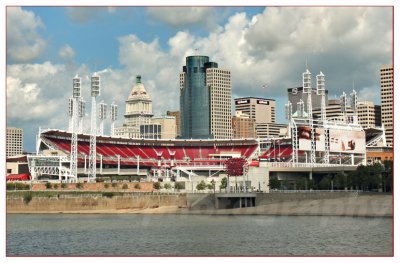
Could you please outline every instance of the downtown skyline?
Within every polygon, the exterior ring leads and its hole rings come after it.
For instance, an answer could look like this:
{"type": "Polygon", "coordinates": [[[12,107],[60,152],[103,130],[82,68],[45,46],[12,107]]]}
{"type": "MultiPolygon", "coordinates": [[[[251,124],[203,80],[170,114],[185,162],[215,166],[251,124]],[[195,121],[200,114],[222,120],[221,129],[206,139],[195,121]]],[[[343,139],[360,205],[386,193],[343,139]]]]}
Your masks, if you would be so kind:
{"type": "Polygon", "coordinates": [[[315,81],[315,77],[321,70],[326,76],[330,98],[338,97],[343,91],[349,94],[353,87],[358,93],[359,101],[370,100],[380,105],[379,66],[392,62],[392,7],[386,7],[174,7],[100,7],[7,7],[7,126],[15,126],[24,129],[24,150],[33,151],[38,127],[64,129],[68,127],[68,99],[72,93],[72,78],[77,74],[81,75],[83,83],[82,90],[87,109],[86,128],[90,124],[89,85],[88,77],[94,72],[99,72],[102,79],[101,95],[98,100],[110,104],[114,101],[119,107],[118,123],[122,124],[126,100],[133,85],[136,75],[142,75],[144,84],[153,101],[155,115],[165,115],[167,110],[179,110],[179,75],[186,56],[195,55],[204,55],[219,63],[219,68],[231,70],[233,99],[238,97],[253,96],[275,99],[277,103],[277,123],[284,123],[284,105],[287,100],[287,88],[301,86],[301,74],[306,70],[306,61],[315,81]]]}

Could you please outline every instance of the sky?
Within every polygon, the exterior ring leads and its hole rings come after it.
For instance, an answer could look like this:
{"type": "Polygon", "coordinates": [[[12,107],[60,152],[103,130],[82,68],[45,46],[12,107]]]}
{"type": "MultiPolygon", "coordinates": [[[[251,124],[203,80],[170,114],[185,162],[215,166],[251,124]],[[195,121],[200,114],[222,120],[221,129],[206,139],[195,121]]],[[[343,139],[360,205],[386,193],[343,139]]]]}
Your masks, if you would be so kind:
{"type": "MultiPolygon", "coordinates": [[[[354,88],[358,93],[359,101],[368,100],[380,105],[379,67],[383,64],[391,64],[393,51],[392,7],[288,7],[265,7],[261,6],[245,7],[31,7],[7,6],[6,14],[6,125],[24,129],[24,150],[31,152],[35,150],[35,137],[39,128],[68,129],[68,99],[72,94],[72,79],[77,74],[82,77],[82,95],[86,101],[87,115],[85,119],[85,130],[89,132],[90,120],[90,75],[97,71],[101,77],[101,95],[96,99],[109,105],[113,102],[118,105],[118,119],[116,126],[122,126],[126,100],[134,84],[136,74],[141,76],[145,87],[153,100],[153,111],[156,116],[165,115],[167,111],[179,110],[179,75],[185,62],[185,57],[192,55],[206,55],[220,67],[231,71],[233,98],[252,96],[275,99],[277,103],[277,122],[284,123],[284,105],[287,101],[287,89],[303,85],[301,77],[307,66],[313,75],[314,86],[316,76],[321,70],[325,75],[330,99],[337,98],[345,91],[348,95],[354,88]]],[[[109,135],[110,123],[108,119],[105,123],[105,133],[109,135]]]]}

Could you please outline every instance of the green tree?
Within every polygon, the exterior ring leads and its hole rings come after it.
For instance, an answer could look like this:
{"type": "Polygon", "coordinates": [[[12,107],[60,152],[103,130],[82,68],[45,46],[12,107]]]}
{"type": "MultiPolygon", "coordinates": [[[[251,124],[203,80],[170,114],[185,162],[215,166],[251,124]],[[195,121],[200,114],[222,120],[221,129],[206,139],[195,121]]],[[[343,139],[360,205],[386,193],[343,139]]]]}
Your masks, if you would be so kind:
{"type": "Polygon", "coordinates": [[[167,183],[165,183],[164,186],[165,189],[171,189],[172,188],[171,184],[167,183]]]}
{"type": "Polygon", "coordinates": [[[390,192],[392,191],[393,173],[393,161],[391,160],[384,160],[382,170],[382,177],[383,191],[386,192],[390,192]]]}
{"type": "Polygon", "coordinates": [[[46,189],[51,189],[52,188],[52,184],[50,182],[46,182],[45,187],[46,185],[46,189]]]}
{"type": "Polygon", "coordinates": [[[185,188],[185,183],[183,182],[175,182],[175,184],[174,188],[178,190],[186,189],[185,188]]]}
{"type": "Polygon", "coordinates": [[[126,190],[127,189],[129,188],[127,184],[125,184],[127,183],[123,184],[122,189],[126,190]]]}
{"type": "Polygon", "coordinates": [[[160,190],[161,189],[161,185],[160,182],[154,182],[153,184],[153,188],[157,190],[160,190]]]}
{"type": "Polygon", "coordinates": [[[24,194],[23,199],[25,204],[29,204],[31,202],[32,198],[32,194],[31,192],[27,192],[25,193],[24,194]]]}
{"type": "Polygon", "coordinates": [[[227,177],[223,177],[225,178],[222,178],[222,179],[219,187],[221,191],[221,189],[226,189],[227,187],[227,180],[228,182],[227,177]]]}
{"type": "Polygon", "coordinates": [[[207,189],[212,190],[214,189],[215,192],[215,185],[216,183],[214,179],[211,179],[213,180],[209,183],[211,184],[207,184],[207,189]]]}
{"type": "Polygon", "coordinates": [[[197,183],[196,189],[199,190],[204,190],[206,187],[206,183],[202,180],[198,185],[197,183]]]}
{"type": "Polygon", "coordinates": [[[102,195],[103,197],[112,198],[114,195],[114,193],[112,192],[103,192],[102,195]]]}
{"type": "Polygon", "coordinates": [[[340,173],[342,172],[335,174],[333,181],[334,189],[338,189],[343,190],[346,186],[346,179],[344,173],[340,173]]]}
{"type": "Polygon", "coordinates": [[[269,180],[269,188],[272,189],[279,189],[280,187],[280,181],[275,177],[270,177],[269,180]]]}
{"type": "Polygon", "coordinates": [[[327,190],[331,189],[331,178],[328,176],[324,176],[318,184],[319,189],[323,190],[327,190]]]}
{"type": "Polygon", "coordinates": [[[141,188],[140,184],[138,183],[136,183],[134,187],[135,189],[140,190],[141,188]]]}

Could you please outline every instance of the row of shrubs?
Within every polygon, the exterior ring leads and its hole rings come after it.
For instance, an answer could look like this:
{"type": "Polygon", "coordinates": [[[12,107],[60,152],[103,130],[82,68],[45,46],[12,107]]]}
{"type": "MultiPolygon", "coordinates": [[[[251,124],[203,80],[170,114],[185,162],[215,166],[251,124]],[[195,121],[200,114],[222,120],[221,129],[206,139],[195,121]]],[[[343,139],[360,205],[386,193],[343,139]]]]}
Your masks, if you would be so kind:
{"type": "Polygon", "coordinates": [[[30,185],[28,184],[16,182],[14,183],[15,182],[10,182],[6,184],[6,189],[9,190],[30,190],[30,185]]]}
{"type": "Polygon", "coordinates": [[[160,182],[157,182],[153,183],[153,188],[157,190],[159,190],[163,188],[168,190],[173,188],[177,190],[185,189],[185,185],[184,182],[175,182],[174,187],[172,187],[172,185],[168,183],[166,183],[163,185],[162,186],[160,182]]]}
{"type": "MultiPolygon", "coordinates": [[[[66,183],[57,184],[53,184],[49,182],[45,183],[46,189],[58,189],[60,186],[62,189],[66,189],[68,187],[66,183]]],[[[104,186],[105,189],[109,189],[111,185],[112,188],[117,188],[118,186],[118,184],[114,182],[115,183],[108,184],[110,183],[105,183],[104,186]]],[[[75,184],[75,187],[78,189],[83,189],[83,183],[79,182],[75,184]]],[[[141,189],[141,187],[139,183],[136,183],[134,187],[136,189],[141,189]]],[[[122,185],[122,189],[128,189],[128,183],[127,185],[126,183],[122,185]]]]}
{"type": "MultiPolygon", "coordinates": [[[[177,190],[185,189],[185,185],[184,182],[175,182],[174,186],[173,186],[169,183],[165,183],[163,186],[160,182],[156,182],[154,183],[153,184],[153,188],[157,190],[159,190],[163,188],[168,190],[173,188],[177,190]]],[[[29,184],[19,183],[7,183],[7,190],[27,190],[31,189],[29,184]]],[[[69,186],[65,183],[57,184],[53,184],[49,182],[45,183],[46,189],[60,189],[58,188],[65,189],[69,186]]],[[[117,183],[105,183],[104,186],[105,189],[109,189],[110,187],[115,188],[119,187],[117,183]]],[[[74,184],[77,189],[83,189],[83,183],[78,182],[78,183],[74,184]]],[[[124,190],[129,189],[128,184],[126,184],[126,183],[122,185],[122,189],[124,190]]],[[[135,189],[140,190],[141,188],[140,184],[136,183],[134,186],[135,189]]]]}

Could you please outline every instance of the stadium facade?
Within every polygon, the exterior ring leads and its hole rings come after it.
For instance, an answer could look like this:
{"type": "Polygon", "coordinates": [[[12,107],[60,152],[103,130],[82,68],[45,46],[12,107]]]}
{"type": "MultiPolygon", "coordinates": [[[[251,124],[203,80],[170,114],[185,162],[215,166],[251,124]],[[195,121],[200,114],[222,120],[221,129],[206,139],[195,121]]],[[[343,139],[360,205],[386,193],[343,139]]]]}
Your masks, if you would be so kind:
{"type": "MultiPolygon", "coordinates": [[[[95,144],[92,143],[93,134],[87,134],[74,130],[66,131],[51,129],[39,131],[37,143],[37,155],[28,157],[29,168],[33,180],[50,180],[73,181],[83,180],[94,181],[97,177],[128,176],[154,181],[185,181],[186,190],[193,190],[193,182],[203,180],[220,182],[226,175],[225,161],[231,158],[240,157],[246,159],[247,163],[244,168],[244,175],[240,177],[234,188],[239,189],[269,191],[269,178],[272,174],[280,179],[291,178],[302,175],[311,177],[329,173],[345,173],[356,169],[357,165],[366,163],[366,133],[357,122],[357,117],[346,115],[347,99],[342,99],[343,117],[331,120],[326,118],[325,77],[322,73],[316,76],[317,89],[312,89],[311,74],[308,70],[303,75],[304,105],[298,105],[298,110],[294,112],[290,100],[286,106],[288,125],[288,134],[281,138],[217,139],[160,139],[126,138],[119,136],[95,135],[95,144]],[[314,120],[312,96],[318,95],[320,118],[314,120]],[[91,160],[93,166],[89,167],[91,160]],[[72,169],[75,164],[76,169],[72,169]]],[[[186,113],[182,112],[182,135],[187,134],[188,130],[184,122],[186,113]]],[[[208,131],[199,130],[199,135],[209,135],[208,131]]],[[[357,102],[354,95],[350,106],[357,102]]],[[[205,65],[212,62],[204,61],[205,65]]]]}

